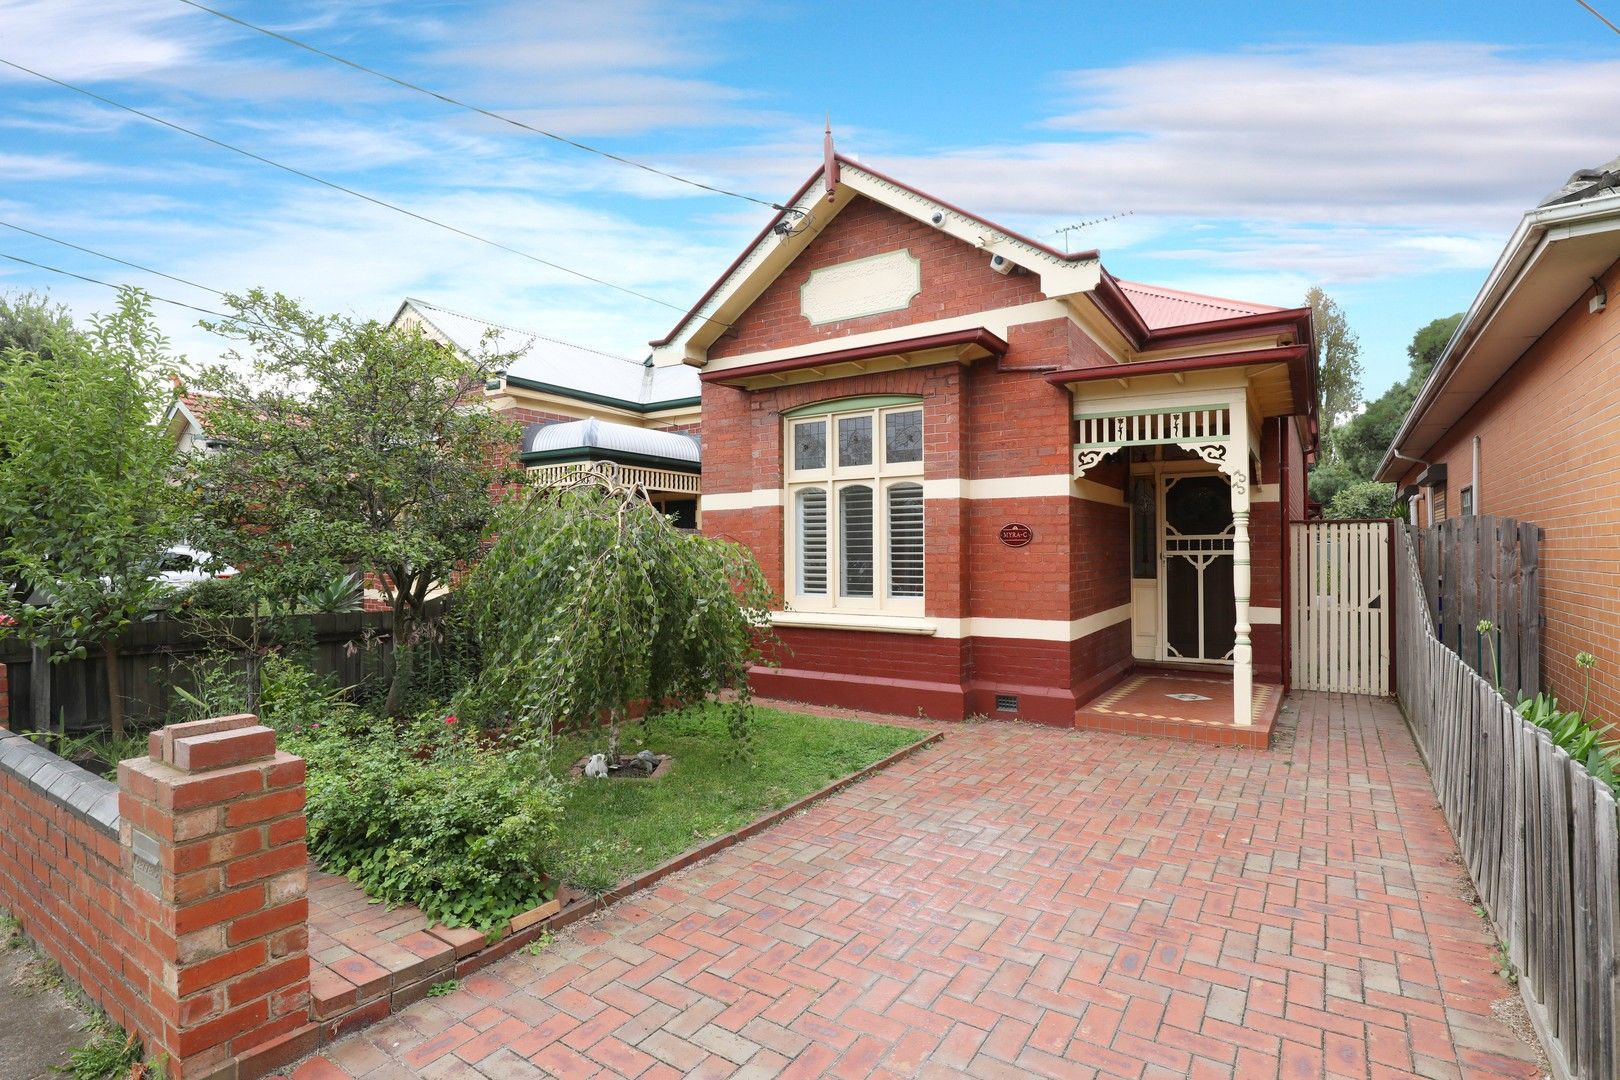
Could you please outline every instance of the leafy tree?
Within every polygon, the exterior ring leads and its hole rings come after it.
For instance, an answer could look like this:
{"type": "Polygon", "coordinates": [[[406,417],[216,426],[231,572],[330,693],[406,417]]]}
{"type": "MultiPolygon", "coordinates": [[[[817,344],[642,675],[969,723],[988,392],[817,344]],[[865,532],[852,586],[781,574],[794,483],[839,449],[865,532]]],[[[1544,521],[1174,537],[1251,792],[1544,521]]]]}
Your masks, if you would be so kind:
{"type": "Polygon", "coordinates": [[[385,707],[398,716],[411,681],[411,651],[434,631],[424,609],[430,594],[476,557],[494,511],[492,494],[514,478],[515,427],[467,400],[480,391],[487,368],[503,366],[508,357],[486,354],[467,362],[419,332],[309,312],[293,300],[257,289],[245,295],[224,298],[236,319],[206,327],[242,344],[193,380],[197,390],[214,395],[207,420],[219,450],[191,457],[190,490],[197,502],[203,546],[242,569],[262,599],[288,607],[300,596],[318,592],[344,569],[359,568],[383,591],[394,613],[395,672],[385,707]]]}
{"type": "Polygon", "coordinates": [[[13,622],[0,628],[49,648],[53,659],[85,655],[90,644],[102,644],[106,657],[109,720],[114,739],[123,737],[123,716],[116,636],[130,623],[151,611],[167,588],[155,576],[162,551],[176,538],[175,448],[158,423],[169,390],[167,343],[151,322],[150,299],[138,290],[124,289],[114,314],[92,319],[89,331],[81,334],[55,320],[46,331],[40,351],[9,350],[0,369],[0,517],[10,529],[0,545],[0,577],[15,584],[0,597],[0,608],[13,622]]]}
{"type": "Polygon", "coordinates": [[[1371,518],[1388,517],[1393,513],[1396,493],[1394,485],[1369,481],[1357,481],[1341,489],[1324,508],[1324,517],[1331,519],[1371,518]]]}
{"type": "Polygon", "coordinates": [[[1364,410],[1340,428],[1334,440],[1338,460],[1344,464],[1354,479],[1370,481],[1414,402],[1424,382],[1462,317],[1459,313],[1448,317],[1433,320],[1417,331],[1408,347],[1409,369],[1406,377],[1393,385],[1378,398],[1367,402],[1364,410]]]}
{"type": "Polygon", "coordinates": [[[72,337],[77,331],[65,306],[51,302],[47,296],[29,291],[8,295],[0,295],[0,356],[14,348],[49,361],[52,355],[52,336],[72,337]]]}
{"type": "Polygon", "coordinates": [[[1339,418],[1355,410],[1360,398],[1361,363],[1359,338],[1350,328],[1346,317],[1336,302],[1319,287],[1314,286],[1307,292],[1306,303],[1312,309],[1314,330],[1314,360],[1318,371],[1318,385],[1321,397],[1320,420],[1322,446],[1329,457],[1337,457],[1333,434],[1339,418]]]}
{"type": "Polygon", "coordinates": [[[489,719],[577,727],[607,723],[607,757],[618,761],[621,726],[634,707],[696,702],[728,690],[736,692],[727,717],[738,751],[746,754],[749,718],[748,668],[761,659],[774,597],[750,552],[728,541],[681,533],[636,490],[597,477],[574,484],[526,490],[505,503],[496,525],[498,540],[473,571],[460,594],[486,665],[479,686],[457,711],[489,719]]]}
{"type": "Polygon", "coordinates": [[[1343,461],[1320,461],[1310,470],[1308,481],[1308,492],[1311,500],[1324,508],[1331,504],[1340,492],[1357,482],[1357,478],[1343,461]]]}

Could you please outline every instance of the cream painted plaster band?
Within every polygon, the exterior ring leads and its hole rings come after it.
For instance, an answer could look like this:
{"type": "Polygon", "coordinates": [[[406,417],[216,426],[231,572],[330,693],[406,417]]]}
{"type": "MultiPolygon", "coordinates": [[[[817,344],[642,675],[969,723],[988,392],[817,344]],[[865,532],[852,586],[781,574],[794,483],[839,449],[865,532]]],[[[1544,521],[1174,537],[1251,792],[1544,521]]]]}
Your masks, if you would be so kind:
{"type": "MultiPolygon", "coordinates": [[[[1049,497],[1070,497],[1119,506],[1124,506],[1124,494],[1120,490],[1089,480],[1074,480],[1068,473],[1037,476],[975,479],[949,478],[924,480],[924,499],[940,500],[949,499],[985,500],[1049,497]]],[[[783,492],[778,489],[756,489],[747,492],[725,493],[703,493],[700,506],[706,512],[739,510],[783,505],[783,492]]]]}
{"type": "Polygon", "coordinates": [[[1076,641],[1129,620],[1131,616],[1131,604],[1126,604],[1073,621],[974,617],[961,619],[853,614],[838,612],[780,611],[772,613],[773,624],[785,627],[910,634],[955,639],[977,637],[1064,642],[1076,641]]]}
{"type": "Polygon", "coordinates": [[[1251,503],[1276,502],[1280,500],[1280,484],[1255,484],[1251,490],[1251,503]]]}
{"type": "Polygon", "coordinates": [[[1281,609],[1277,607],[1260,606],[1250,605],[1250,622],[1254,625],[1281,625],[1281,609]]]}

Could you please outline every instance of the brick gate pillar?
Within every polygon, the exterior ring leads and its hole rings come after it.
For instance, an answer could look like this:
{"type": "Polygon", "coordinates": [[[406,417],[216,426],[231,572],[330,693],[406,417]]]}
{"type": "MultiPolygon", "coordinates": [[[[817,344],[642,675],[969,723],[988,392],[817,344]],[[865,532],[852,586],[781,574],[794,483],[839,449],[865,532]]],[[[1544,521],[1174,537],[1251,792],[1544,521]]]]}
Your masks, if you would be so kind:
{"type": "Polygon", "coordinates": [[[169,726],[151,734],[148,755],[119,765],[119,804],[125,865],[135,885],[133,906],[142,925],[134,929],[152,950],[151,996],[163,1030],[150,1032],[149,1054],[165,1053],[173,1080],[245,1076],[237,1067],[243,1056],[308,1024],[309,978],[303,760],[276,750],[275,733],[252,716],[240,715],[169,726]]]}

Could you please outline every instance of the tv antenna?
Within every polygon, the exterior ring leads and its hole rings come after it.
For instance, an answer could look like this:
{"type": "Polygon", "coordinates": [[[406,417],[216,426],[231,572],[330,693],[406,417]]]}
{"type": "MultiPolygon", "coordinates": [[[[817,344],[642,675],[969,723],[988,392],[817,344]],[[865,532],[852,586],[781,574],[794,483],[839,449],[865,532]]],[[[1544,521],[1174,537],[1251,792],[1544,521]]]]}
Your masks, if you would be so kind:
{"type": "Polygon", "coordinates": [[[1084,221],[1062,227],[1053,231],[1052,235],[1062,235],[1064,243],[1064,253],[1069,254],[1069,234],[1099,224],[1119,219],[1133,215],[1135,211],[1127,211],[1084,221]]]}

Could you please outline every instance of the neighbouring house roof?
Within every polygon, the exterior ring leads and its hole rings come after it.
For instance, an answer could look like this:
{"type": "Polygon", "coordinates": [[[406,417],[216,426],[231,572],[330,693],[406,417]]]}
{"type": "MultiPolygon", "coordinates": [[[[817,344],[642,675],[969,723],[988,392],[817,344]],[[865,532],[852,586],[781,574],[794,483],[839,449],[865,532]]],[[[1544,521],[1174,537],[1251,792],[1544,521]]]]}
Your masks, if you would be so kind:
{"type": "Polygon", "coordinates": [[[539,333],[461,313],[415,298],[406,298],[393,320],[396,324],[409,311],[433,334],[467,357],[483,352],[487,334],[489,351],[518,354],[506,370],[508,384],[643,412],[697,404],[700,393],[697,372],[683,367],[661,367],[565,342],[539,333]]]}
{"type": "Polygon", "coordinates": [[[1523,217],[1430,374],[1381,463],[1375,478],[1388,482],[1397,481],[1436,444],[1568,309],[1594,291],[1594,280],[1620,258],[1620,161],[1620,157],[1598,168],[1580,171],[1523,217]]]}
{"type": "Polygon", "coordinates": [[[1116,282],[1150,331],[1209,322],[1213,320],[1283,311],[1282,308],[1124,280],[1116,278],[1116,282]]]}
{"type": "Polygon", "coordinates": [[[697,440],[685,434],[648,429],[591,418],[582,420],[535,425],[525,435],[521,460],[526,464],[591,460],[604,460],[697,472],[702,458],[697,440]]]}

